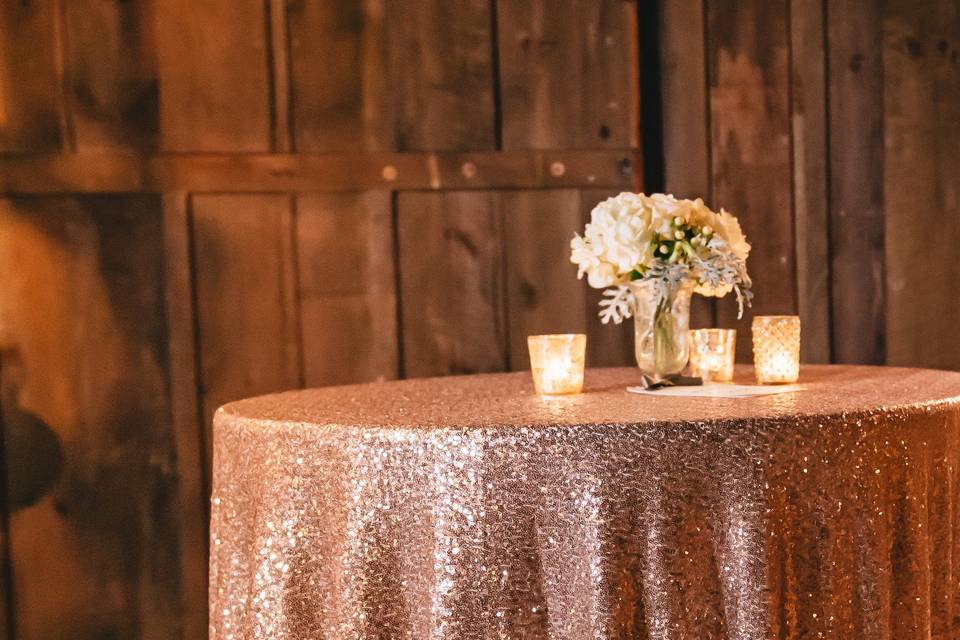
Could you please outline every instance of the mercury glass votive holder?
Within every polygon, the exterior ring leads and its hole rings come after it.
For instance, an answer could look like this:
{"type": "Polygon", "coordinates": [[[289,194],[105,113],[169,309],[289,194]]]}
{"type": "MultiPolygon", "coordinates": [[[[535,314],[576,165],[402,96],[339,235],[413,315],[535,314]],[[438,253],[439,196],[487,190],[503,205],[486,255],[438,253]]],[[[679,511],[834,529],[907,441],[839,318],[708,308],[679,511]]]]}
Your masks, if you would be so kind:
{"type": "Polygon", "coordinates": [[[730,329],[707,328],[690,330],[688,335],[689,339],[691,375],[702,378],[703,382],[729,382],[733,379],[735,356],[736,330],[730,329]]]}
{"type": "Polygon", "coordinates": [[[576,394],[582,391],[584,379],[586,334],[552,334],[528,336],[528,342],[533,380],[538,394],[549,395],[576,394]]]}
{"type": "Polygon", "coordinates": [[[799,376],[800,362],[800,334],[801,324],[799,316],[755,316],[752,323],[752,335],[755,371],[757,382],[761,384],[779,384],[796,382],[799,376]]]}

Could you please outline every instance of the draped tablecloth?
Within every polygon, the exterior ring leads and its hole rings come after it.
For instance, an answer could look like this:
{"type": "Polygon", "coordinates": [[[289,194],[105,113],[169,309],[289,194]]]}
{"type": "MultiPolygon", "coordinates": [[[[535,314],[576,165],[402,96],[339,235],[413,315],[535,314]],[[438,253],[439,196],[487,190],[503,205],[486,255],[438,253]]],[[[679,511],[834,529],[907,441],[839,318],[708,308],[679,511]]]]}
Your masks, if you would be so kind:
{"type": "Polygon", "coordinates": [[[640,380],[636,369],[590,369],[582,396],[536,397],[528,372],[391,382],[282,393],[228,404],[215,414],[210,581],[211,639],[416,638],[877,638],[960,638],[960,505],[957,498],[960,455],[960,374],[895,368],[805,366],[800,392],[753,398],[673,398],[627,394],[625,387],[640,380]]]}

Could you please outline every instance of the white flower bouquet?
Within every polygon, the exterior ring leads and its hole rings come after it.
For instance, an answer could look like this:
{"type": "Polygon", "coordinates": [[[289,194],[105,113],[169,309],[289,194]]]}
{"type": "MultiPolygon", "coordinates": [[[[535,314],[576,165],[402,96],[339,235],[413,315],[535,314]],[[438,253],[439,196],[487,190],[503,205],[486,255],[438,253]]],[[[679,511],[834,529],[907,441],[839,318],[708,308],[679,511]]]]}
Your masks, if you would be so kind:
{"type": "MultiPolygon", "coordinates": [[[[593,210],[583,236],[577,235],[571,241],[571,261],[579,266],[578,277],[586,276],[591,287],[605,290],[599,314],[603,322],[619,323],[646,308],[651,308],[650,350],[656,352],[662,366],[650,366],[657,373],[676,368],[676,362],[686,363],[685,338],[675,334],[687,326],[690,291],[719,298],[735,290],[741,315],[752,296],[746,262],[750,249],[736,217],[724,211],[714,212],[700,200],[678,199],[670,195],[622,193],[598,204],[593,210]],[[678,293],[687,292],[685,309],[676,307],[678,293]],[[678,326],[673,316],[686,314],[678,326]]],[[[638,323],[638,362],[641,358],[641,331],[638,323]]]]}

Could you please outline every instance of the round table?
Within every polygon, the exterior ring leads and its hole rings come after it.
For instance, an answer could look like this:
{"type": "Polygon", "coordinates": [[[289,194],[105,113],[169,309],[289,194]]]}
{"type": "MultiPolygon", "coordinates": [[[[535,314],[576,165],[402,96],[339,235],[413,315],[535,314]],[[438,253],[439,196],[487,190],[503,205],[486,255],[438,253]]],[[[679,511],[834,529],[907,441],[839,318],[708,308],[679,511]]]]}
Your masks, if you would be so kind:
{"type": "Polygon", "coordinates": [[[624,388],[639,381],[637,369],[590,369],[583,395],[538,398],[527,372],[414,380],[288,392],[226,404],[215,416],[210,582],[211,639],[406,638],[764,638],[769,637],[960,638],[960,511],[957,468],[960,461],[960,373],[875,367],[804,366],[801,392],[750,398],[680,398],[629,394],[624,388]]]}

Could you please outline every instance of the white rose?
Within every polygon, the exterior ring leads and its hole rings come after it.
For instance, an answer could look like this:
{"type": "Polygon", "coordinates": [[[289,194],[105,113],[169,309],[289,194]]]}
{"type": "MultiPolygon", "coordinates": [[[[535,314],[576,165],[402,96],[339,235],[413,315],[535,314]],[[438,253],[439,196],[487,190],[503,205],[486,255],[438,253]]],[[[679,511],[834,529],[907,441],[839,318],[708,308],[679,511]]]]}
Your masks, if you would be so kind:
{"type": "Polygon", "coordinates": [[[683,217],[683,209],[681,203],[672,196],[663,194],[655,194],[647,198],[651,209],[651,219],[650,226],[656,233],[662,236],[666,236],[672,234],[672,227],[675,217],[683,217]]]}
{"type": "MultiPolygon", "coordinates": [[[[640,265],[649,254],[649,245],[652,239],[650,227],[651,213],[644,196],[631,193],[623,193],[597,204],[591,212],[591,221],[586,226],[583,239],[571,243],[572,255],[570,259],[581,266],[581,273],[593,270],[597,265],[606,263],[612,266],[617,277],[621,277],[640,265]]],[[[610,280],[609,270],[594,275],[593,282],[610,280]]]]}
{"type": "Polygon", "coordinates": [[[746,240],[739,223],[736,217],[721,209],[720,213],[716,215],[716,229],[718,234],[727,244],[735,255],[742,260],[746,260],[750,251],[751,245],[746,240]]]}
{"type": "Polygon", "coordinates": [[[578,278],[582,278],[584,273],[600,264],[600,260],[595,251],[595,247],[589,243],[583,238],[578,235],[571,240],[571,262],[578,265],[578,278]]]}
{"type": "Polygon", "coordinates": [[[603,288],[614,285],[618,282],[618,278],[614,266],[609,263],[604,262],[587,271],[589,285],[594,288],[603,288]]]}
{"type": "Polygon", "coordinates": [[[614,244],[606,249],[606,258],[608,262],[615,266],[617,271],[621,273],[627,273],[634,269],[640,261],[641,257],[641,253],[638,248],[629,244],[614,244]]]}
{"type": "Polygon", "coordinates": [[[715,228],[718,226],[716,220],[716,213],[706,206],[700,197],[690,203],[691,209],[689,223],[693,226],[700,228],[707,227],[715,228]]]}

